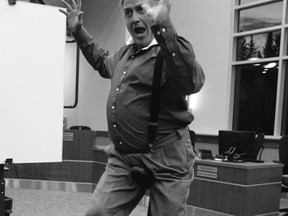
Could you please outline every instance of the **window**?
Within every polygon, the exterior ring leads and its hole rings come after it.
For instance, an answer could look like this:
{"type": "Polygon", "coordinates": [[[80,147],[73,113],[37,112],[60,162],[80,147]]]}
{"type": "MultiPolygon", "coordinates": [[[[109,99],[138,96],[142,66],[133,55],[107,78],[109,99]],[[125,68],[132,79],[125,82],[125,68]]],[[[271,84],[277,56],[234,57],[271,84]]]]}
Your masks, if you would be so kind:
{"type": "Polygon", "coordinates": [[[236,99],[235,107],[234,111],[238,119],[233,122],[237,122],[236,126],[238,130],[250,130],[258,132],[264,132],[271,135],[273,134],[275,114],[275,109],[277,88],[278,66],[277,62],[271,62],[263,64],[250,64],[236,67],[235,99],[236,99]]]}
{"type": "Polygon", "coordinates": [[[269,27],[276,26],[281,24],[282,16],[282,12],[283,2],[281,1],[279,2],[273,3],[256,7],[245,9],[239,11],[239,17],[238,32],[241,32],[251,30],[259,29],[269,27]]]}
{"type": "Polygon", "coordinates": [[[279,30],[274,32],[270,32],[258,34],[242,36],[237,38],[237,53],[236,60],[238,61],[261,58],[277,57],[279,56],[281,35],[279,30]]]}
{"type": "Polygon", "coordinates": [[[234,103],[231,108],[233,109],[232,129],[237,130],[253,130],[257,132],[263,132],[267,135],[281,135],[288,134],[288,45],[287,41],[288,35],[288,25],[284,18],[287,17],[287,8],[283,8],[283,5],[287,5],[286,0],[235,0],[234,13],[234,33],[232,34],[233,42],[233,51],[231,68],[232,76],[234,83],[233,87],[234,103]]]}
{"type": "Polygon", "coordinates": [[[285,85],[284,94],[283,98],[284,98],[283,102],[283,106],[282,123],[282,127],[281,134],[284,135],[284,134],[287,135],[288,133],[288,102],[288,63],[286,60],[285,63],[285,85]]]}
{"type": "Polygon", "coordinates": [[[240,4],[252,3],[253,2],[258,1],[256,0],[240,0],[240,4]]]}

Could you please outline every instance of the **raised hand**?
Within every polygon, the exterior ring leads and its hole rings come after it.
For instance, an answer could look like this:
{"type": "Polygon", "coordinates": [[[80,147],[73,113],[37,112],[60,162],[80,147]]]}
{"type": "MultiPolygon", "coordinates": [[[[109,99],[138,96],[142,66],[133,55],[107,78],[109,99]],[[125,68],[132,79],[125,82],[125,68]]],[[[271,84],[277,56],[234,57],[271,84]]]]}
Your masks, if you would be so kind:
{"type": "Polygon", "coordinates": [[[75,32],[79,29],[80,29],[83,24],[83,11],[81,11],[82,4],[81,0],[69,0],[70,2],[70,4],[67,2],[68,0],[61,0],[63,4],[67,7],[67,9],[66,11],[61,9],[59,11],[66,15],[67,17],[67,21],[69,29],[73,32],[75,32]]]}
{"type": "Polygon", "coordinates": [[[151,0],[151,4],[150,5],[146,4],[143,4],[142,7],[146,12],[147,14],[151,19],[152,23],[157,24],[159,24],[165,21],[169,17],[170,13],[171,4],[171,0],[151,0]]]}

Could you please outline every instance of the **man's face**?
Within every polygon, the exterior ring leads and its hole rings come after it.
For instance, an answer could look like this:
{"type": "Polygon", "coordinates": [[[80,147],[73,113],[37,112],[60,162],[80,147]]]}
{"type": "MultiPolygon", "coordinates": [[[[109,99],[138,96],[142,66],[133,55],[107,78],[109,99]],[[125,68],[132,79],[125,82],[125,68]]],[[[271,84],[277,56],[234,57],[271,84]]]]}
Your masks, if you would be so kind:
{"type": "Polygon", "coordinates": [[[126,22],[126,24],[127,28],[135,42],[137,46],[141,48],[149,45],[153,39],[153,35],[150,28],[151,24],[151,21],[145,12],[146,11],[142,8],[142,4],[147,4],[149,5],[150,0],[124,0],[123,5],[122,5],[126,22]]]}

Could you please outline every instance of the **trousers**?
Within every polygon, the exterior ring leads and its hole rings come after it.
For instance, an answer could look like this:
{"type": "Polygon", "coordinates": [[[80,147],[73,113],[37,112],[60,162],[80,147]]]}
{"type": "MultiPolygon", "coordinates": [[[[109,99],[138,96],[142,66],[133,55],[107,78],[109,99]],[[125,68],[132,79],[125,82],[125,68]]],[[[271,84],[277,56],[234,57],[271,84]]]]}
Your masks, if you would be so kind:
{"type": "Polygon", "coordinates": [[[98,183],[92,196],[91,205],[85,216],[128,216],[146,193],[146,189],[131,176],[130,169],[135,166],[141,167],[149,170],[153,177],[152,185],[150,189],[150,199],[149,203],[151,216],[185,216],[186,212],[186,202],[188,198],[191,184],[194,176],[193,171],[193,167],[195,160],[195,155],[191,143],[188,129],[184,128],[176,131],[175,135],[169,135],[160,140],[153,151],[146,153],[141,153],[123,154],[116,150],[113,144],[109,145],[105,150],[108,157],[108,162],[104,172],[98,183]]]}

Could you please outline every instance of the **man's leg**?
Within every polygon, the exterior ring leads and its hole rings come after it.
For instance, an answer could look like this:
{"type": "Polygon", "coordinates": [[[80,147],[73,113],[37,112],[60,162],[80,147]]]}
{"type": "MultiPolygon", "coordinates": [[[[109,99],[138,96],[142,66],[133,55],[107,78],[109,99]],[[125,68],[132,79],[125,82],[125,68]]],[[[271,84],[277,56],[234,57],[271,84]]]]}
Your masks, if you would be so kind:
{"type": "Polygon", "coordinates": [[[145,192],[145,190],[139,187],[139,185],[131,177],[130,168],[125,161],[121,156],[114,148],[115,147],[111,145],[107,151],[108,157],[108,163],[106,167],[105,171],[102,176],[98,183],[96,188],[93,194],[91,206],[86,215],[87,216],[128,216],[142,198],[145,192]]]}
{"type": "Polygon", "coordinates": [[[193,177],[193,167],[195,155],[192,148],[188,132],[185,132],[180,135],[180,139],[164,145],[161,149],[157,149],[152,155],[152,163],[149,165],[153,168],[154,180],[150,193],[150,200],[151,216],[184,216],[186,211],[186,202],[189,195],[190,187],[193,177]]]}

